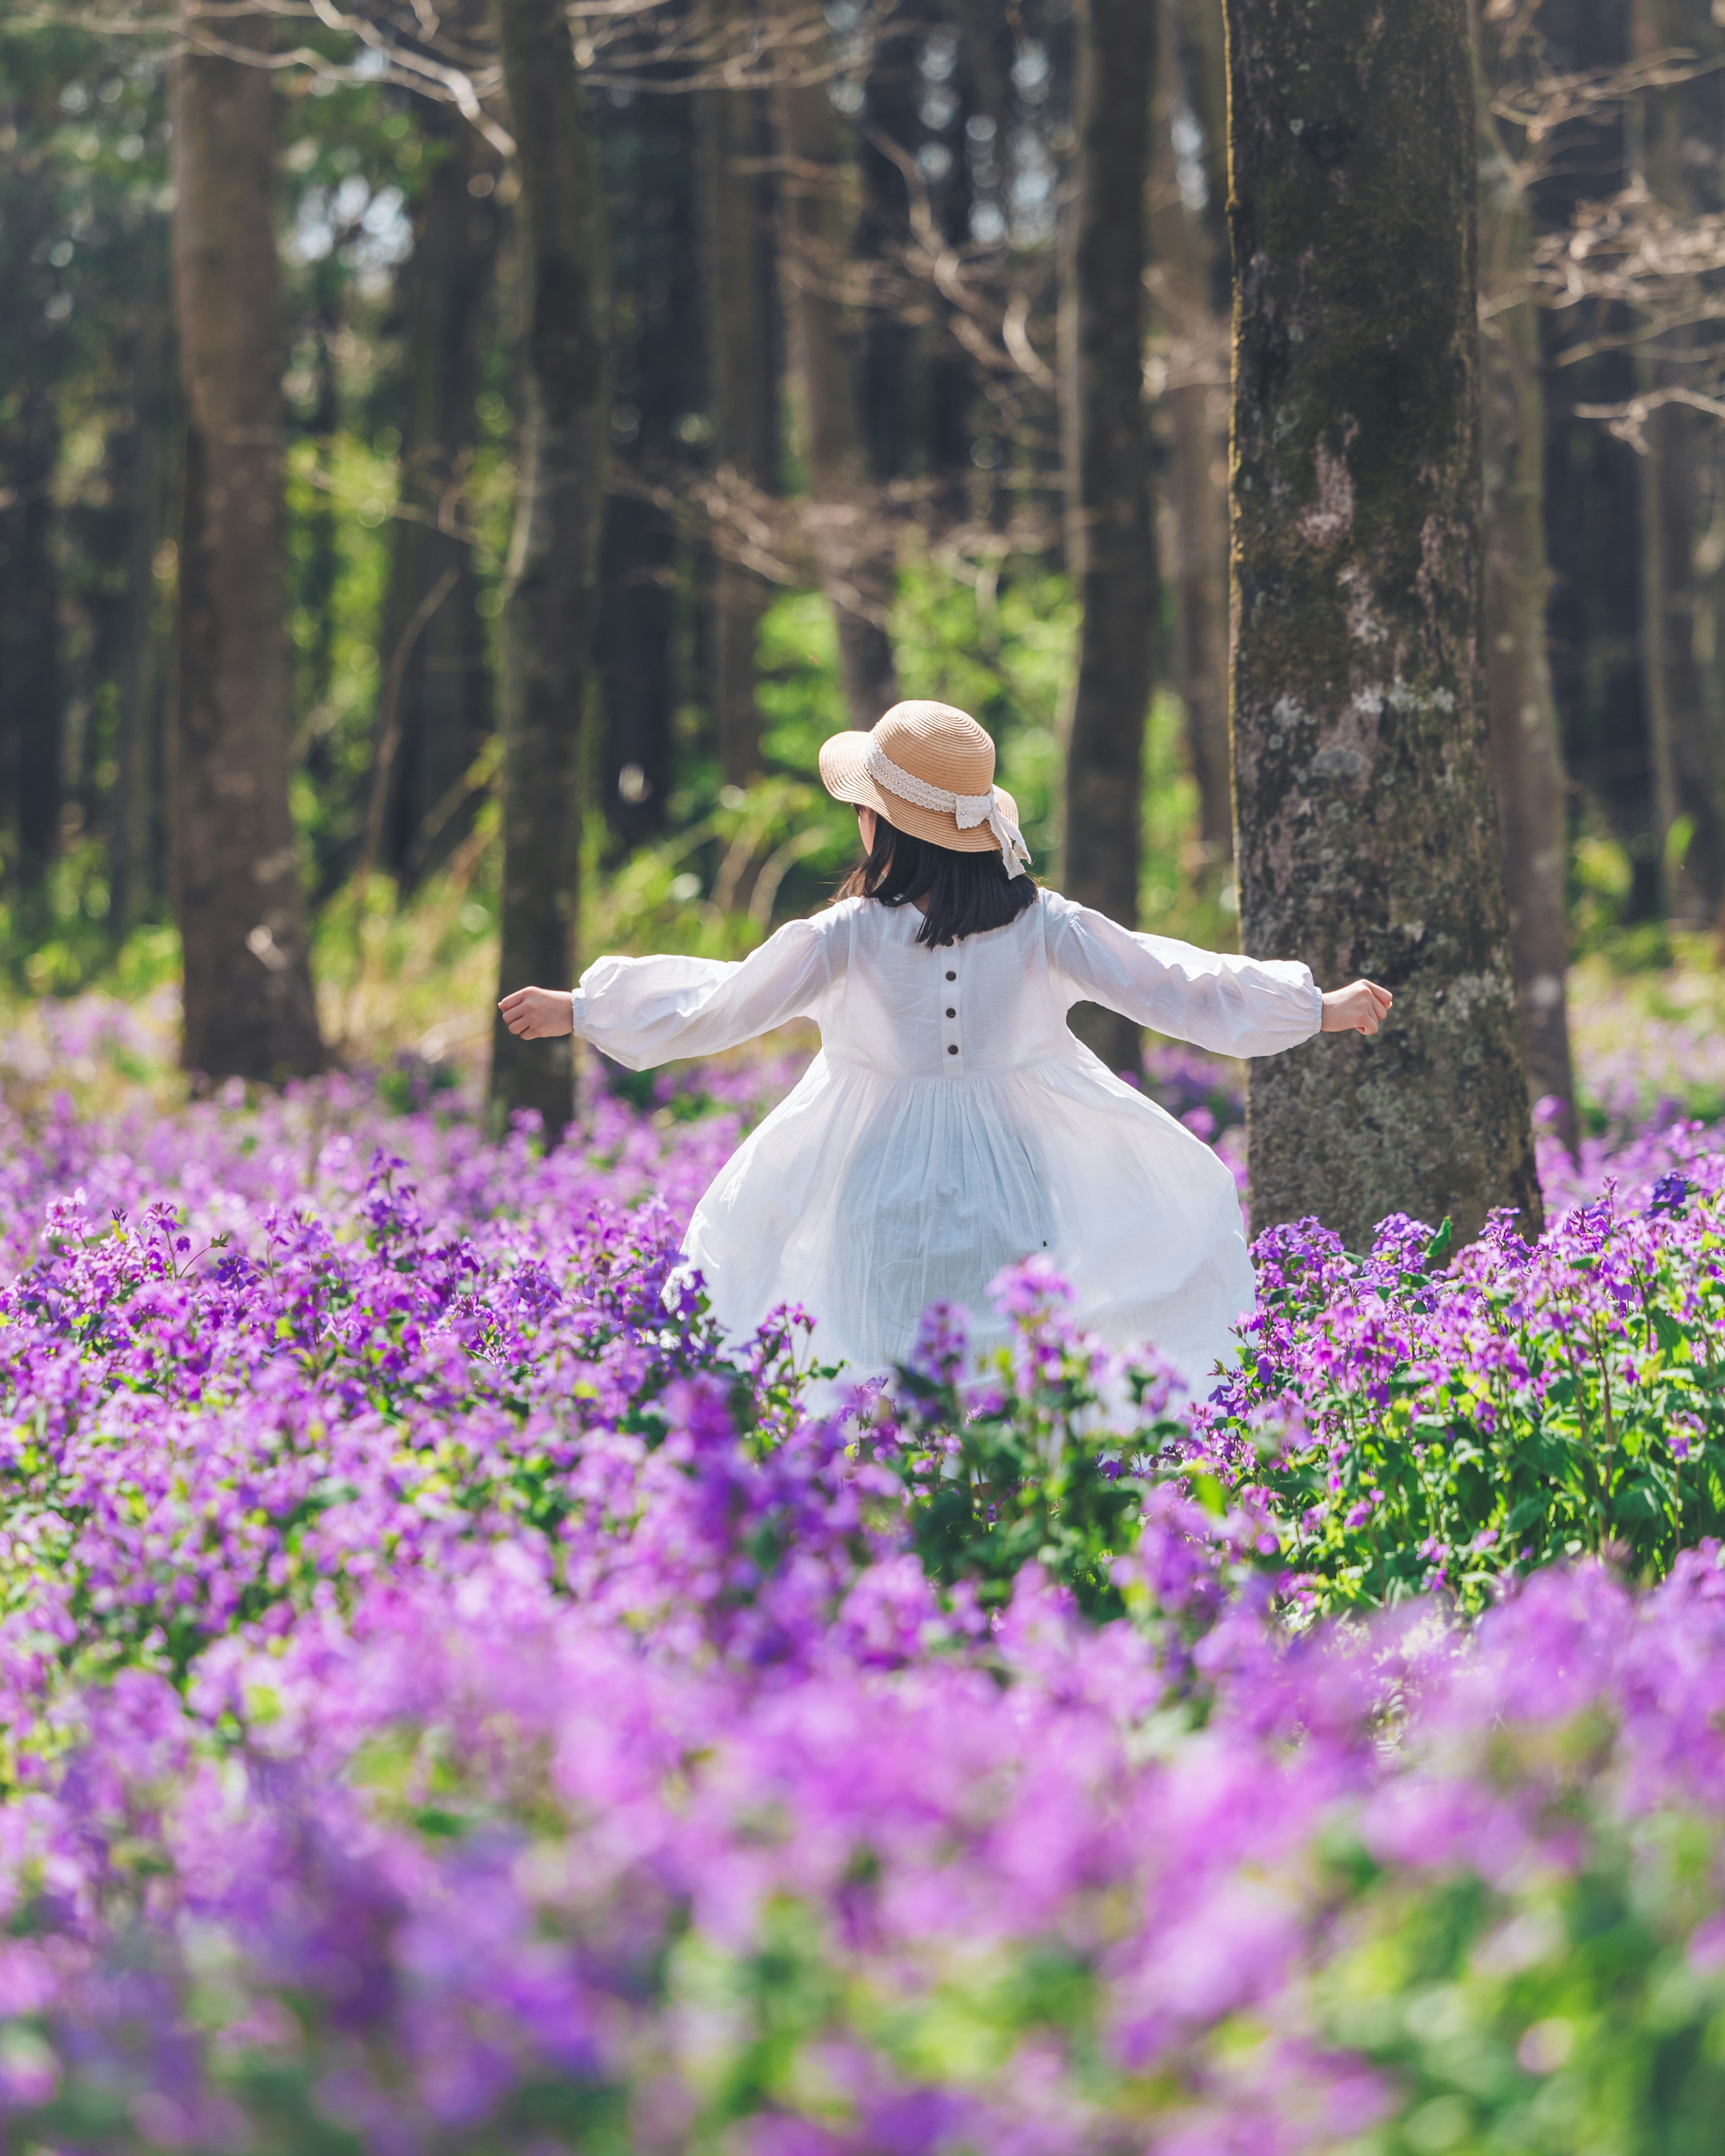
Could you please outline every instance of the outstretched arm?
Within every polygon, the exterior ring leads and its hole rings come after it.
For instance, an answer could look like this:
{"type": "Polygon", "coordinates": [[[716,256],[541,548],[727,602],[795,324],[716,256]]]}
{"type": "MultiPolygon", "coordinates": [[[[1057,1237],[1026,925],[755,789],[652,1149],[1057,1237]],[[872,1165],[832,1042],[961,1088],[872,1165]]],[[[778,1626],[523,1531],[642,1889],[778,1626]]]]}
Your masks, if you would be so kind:
{"type": "Polygon", "coordinates": [[[1050,957],[1074,997],[1092,999],[1172,1037],[1187,1040],[1219,1054],[1250,1057],[1276,1053],[1300,1045],[1317,1032],[1377,1034],[1394,1001],[1388,991],[1364,979],[1328,993],[1320,992],[1306,965],[1204,952],[1173,940],[1131,932],[1100,913],[1058,900],[1051,903],[1050,957]]]}
{"type": "Polygon", "coordinates": [[[1170,1037],[1185,1040],[1219,1055],[1250,1057],[1281,1052],[1313,1037],[1323,1023],[1322,1001],[1308,968],[1301,964],[1208,952],[1177,941],[1128,931],[1104,915],[1062,900],[1050,901],[1050,956],[1071,1001],[1092,1000],[1170,1037]]]}
{"type": "Polygon", "coordinates": [[[789,922],[743,962],[732,963],[684,957],[602,957],[587,970],[573,994],[533,987],[516,991],[498,1006],[511,1032],[527,1040],[578,1032],[615,1060],[634,1069],[647,1069],[675,1058],[717,1054],[798,1017],[814,1014],[826,995],[834,959],[829,921],[789,922]]]}

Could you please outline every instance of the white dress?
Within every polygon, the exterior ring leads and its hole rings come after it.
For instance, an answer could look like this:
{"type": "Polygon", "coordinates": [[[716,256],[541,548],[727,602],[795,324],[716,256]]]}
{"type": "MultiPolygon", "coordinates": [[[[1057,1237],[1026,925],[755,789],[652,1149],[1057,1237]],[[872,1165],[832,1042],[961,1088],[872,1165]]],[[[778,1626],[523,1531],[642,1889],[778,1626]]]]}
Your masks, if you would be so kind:
{"type": "Polygon", "coordinates": [[[801,1304],[816,1321],[816,1358],[872,1375],[908,1358],[925,1306],[942,1300],[968,1309],[974,1346],[1000,1337],[987,1286],[1006,1264],[1045,1251],[1072,1286],[1079,1320],[1116,1348],[1148,1342],[1201,1394],[1217,1361],[1231,1358],[1230,1327],[1253,1301],[1254,1279],[1233,1175],[1210,1147],[1105,1067],[1067,1029],[1069,1009],[1089,999],[1158,1031],[1234,1057],[1267,1054],[1299,1045],[1319,1029],[1322,999],[1307,966],[1210,954],[1179,942],[1134,932],[1045,890],[1014,922],[937,950],[917,945],[918,912],[855,898],[783,927],[741,963],[681,957],[601,957],[572,995],[575,1031],[631,1069],[722,1051],[799,1017],[816,1021],[824,1045],[798,1086],[742,1144],[700,1201],[683,1244],[726,1332],[746,1335],[781,1303],[801,1304]]]}

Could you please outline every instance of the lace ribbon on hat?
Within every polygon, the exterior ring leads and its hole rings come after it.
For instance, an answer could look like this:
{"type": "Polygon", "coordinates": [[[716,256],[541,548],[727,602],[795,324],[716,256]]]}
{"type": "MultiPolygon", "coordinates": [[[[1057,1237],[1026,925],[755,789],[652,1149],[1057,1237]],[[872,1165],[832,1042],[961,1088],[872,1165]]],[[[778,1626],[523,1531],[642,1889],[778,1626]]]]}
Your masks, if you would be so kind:
{"type": "Polygon", "coordinates": [[[1032,858],[997,786],[978,796],[961,794],[931,784],[900,767],[872,741],[865,749],[863,761],[866,772],[883,788],[919,807],[953,815],[960,830],[974,829],[986,823],[1000,844],[1002,858],[1010,878],[1023,874],[1032,858]]]}

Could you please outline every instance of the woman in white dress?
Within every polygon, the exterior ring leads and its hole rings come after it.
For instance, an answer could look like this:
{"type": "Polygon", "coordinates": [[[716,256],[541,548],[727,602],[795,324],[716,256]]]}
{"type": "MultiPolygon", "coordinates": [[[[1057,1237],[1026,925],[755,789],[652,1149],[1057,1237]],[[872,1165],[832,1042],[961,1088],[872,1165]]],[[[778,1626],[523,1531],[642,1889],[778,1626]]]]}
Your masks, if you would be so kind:
{"type": "Polygon", "coordinates": [[[926,1306],[943,1300],[967,1308],[976,1346],[999,1336],[986,1289],[1003,1265],[1041,1251],[1072,1286],[1079,1321],[1114,1347],[1149,1343],[1197,1389],[1231,1347],[1230,1327],[1253,1301],[1254,1279],[1231,1172],[1204,1142],[1105,1067],[1068,1029],[1067,1011],[1088,999],[1161,1033],[1234,1057],[1273,1054],[1324,1030],[1376,1033],[1392,998],[1369,982],[1322,995],[1306,965],[1218,955],[1129,930],[1031,882],[1013,798],[993,783],[994,745],[974,719],[940,703],[908,702],[823,747],[820,773],[830,793],[857,806],[866,859],[829,907],[782,928],[741,963],[674,956],[598,958],[573,992],[524,988],[500,1006],[511,1030],[527,1039],[575,1032],[631,1069],[721,1052],[800,1017],[819,1024],[824,1045],[798,1086],[739,1148],[697,1205],[683,1245],[727,1332],[747,1335],[780,1303],[800,1303],[816,1321],[816,1353],[861,1376],[887,1371],[909,1356],[926,1306]]]}

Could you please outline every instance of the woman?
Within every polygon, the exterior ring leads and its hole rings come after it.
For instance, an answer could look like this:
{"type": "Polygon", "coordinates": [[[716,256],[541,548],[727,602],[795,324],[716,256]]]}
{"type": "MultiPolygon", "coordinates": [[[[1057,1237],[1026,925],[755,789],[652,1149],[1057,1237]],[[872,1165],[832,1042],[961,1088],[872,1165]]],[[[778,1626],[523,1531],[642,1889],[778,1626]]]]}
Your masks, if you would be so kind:
{"type": "Polygon", "coordinates": [[[943,704],[914,701],[894,706],[869,733],[843,733],[822,748],[820,771],[829,793],[856,806],[865,858],[827,909],[784,927],[738,964],[680,957],[599,958],[572,992],[524,988],[500,1005],[510,1030],[526,1039],[577,1032],[632,1069],[726,1050],[799,1017],[819,1025],[824,1047],[795,1090],[740,1147],[698,1204],[683,1245],[726,1330],[747,1334],[779,1303],[801,1303],[817,1321],[816,1352],[864,1375],[887,1370],[909,1356],[923,1308],[939,1299],[966,1306],[977,1345],[999,1336],[985,1291],[1004,1264],[1042,1251],[1073,1286],[1078,1320],[1115,1347],[1150,1342],[1195,1388],[1230,1348],[1230,1329],[1255,1293],[1244,1224],[1231,1172],[1209,1147],[1101,1064],[1065,1024],[1073,1004],[1096,1001],[1158,1031],[1230,1056],[1273,1054],[1324,1031],[1376,1033],[1393,998],[1368,981],[1321,994],[1305,965],[1216,955],[1129,930],[1033,883],[1012,798],[993,783],[993,742],[974,719],[943,704]]]}

